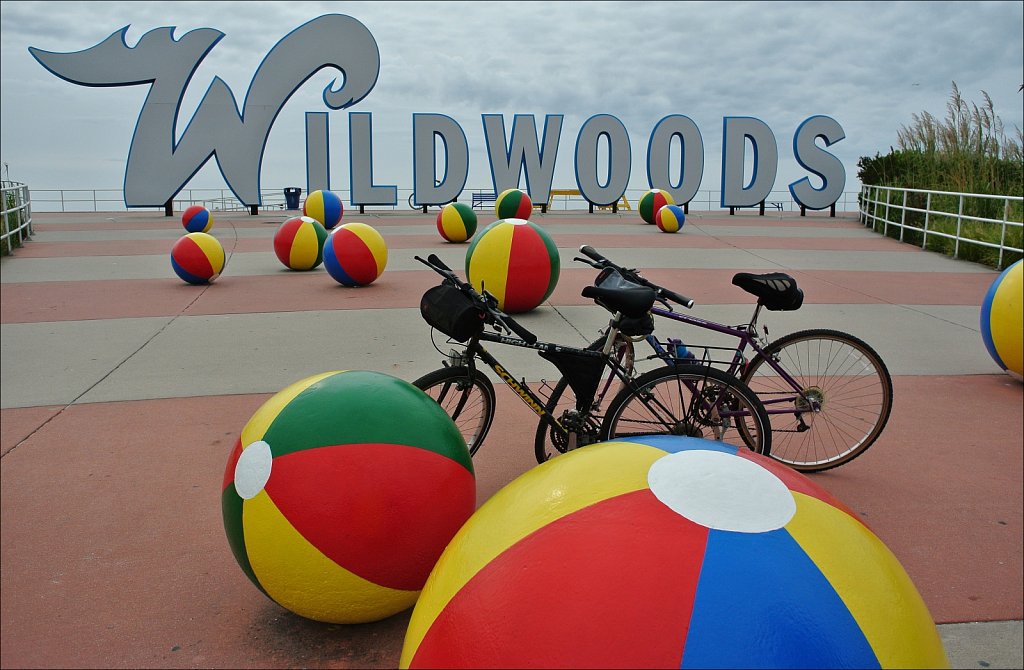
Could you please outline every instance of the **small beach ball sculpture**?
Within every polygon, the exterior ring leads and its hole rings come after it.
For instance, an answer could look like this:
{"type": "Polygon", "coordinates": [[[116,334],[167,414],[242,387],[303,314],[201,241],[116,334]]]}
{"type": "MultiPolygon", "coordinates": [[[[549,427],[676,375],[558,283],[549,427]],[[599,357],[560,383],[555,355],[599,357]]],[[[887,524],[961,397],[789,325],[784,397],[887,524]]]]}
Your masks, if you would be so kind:
{"type": "Polygon", "coordinates": [[[477,216],[473,209],[464,203],[453,202],[445,205],[438,214],[436,221],[438,231],[442,238],[448,242],[459,243],[467,241],[475,234],[477,227],[477,216]]]}
{"type": "Polygon", "coordinates": [[[504,191],[497,196],[495,203],[495,211],[497,219],[508,219],[512,218],[523,219],[527,219],[531,218],[533,206],[532,201],[528,194],[516,188],[512,188],[504,191]]]}
{"type": "Polygon", "coordinates": [[[466,274],[469,281],[478,291],[485,289],[497,298],[499,308],[508,313],[522,313],[534,309],[550,296],[559,280],[560,260],[557,248],[551,236],[538,225],[522,219],[500,219],[490,224],[471,242],[466,255],[466,274]]]}
{"type": "Polygon", "coordinates": [[[683,227],[685,220],[685,214],[683,208],[673,204],[663,206],[656,211],[655,220],[657,226],[662,232],[671,233],[679,232],[683,227]]]}
{"type": "Polygon", "coordinates": [[[291,270],[304,271],[313,269],[319,266],[323,260],[323,247],[328,234],[325,228],[319,221],[307,216],[288,218],[278,229],[274,237],[274,251],[281,263],[291,270]]]}
{"type": "Polygon", "coordinates": [[[207,233],[213,226],[213,216],[206,208],[200,205],[193,205],[185,209],[182,215],[182,223],[187,232],[200,232],[207,233]]]}
{"type": "Polygon", "coordinates": [[[388,250],[384,239],[378,231],[365,223],[351,222],[339,227],[330,233],[324,247],[324,266],[331,277],[344,286],[352,287],[365,286],[376,280],[384,271],[388,258],[388,250]]]}
{"type": "Polygon", "coordinates": [[[362,623],[380,620],[411,607],[442,550],[475,508],[475,479],[468,449],[457,427],[439,405],[408,382],[380,373],[367,371],[334,371],[312,376],[288,386],[265,402],[246,424],[228,460],[222,487],[223,522],[231,550],[244,574],[269,598],[299,616],[328,623],[362,623]]]}
{"type": "Polygon", "coordinates": [[[700,668],[949,667],[942,644],[927,607],[896,558],[856,515],[803,475],[746,449],[687,436],[656,436],[590,445],[528,470],[488,500],[464,525],[437,562],[411,615],[400,661],[401,668],[461,667],[700,668]]]}
{"type": "Polygon", "coordinates": [[[990,355],[999,367],[1019,379],[1024,378],[1024,261],[1019,260],[1007,268],[993,281],[983,300],[980,318],[981,331],[984,343],[990,355]]]}
{"type": "Polygon", "coordinates": [[[674,200],[669,192],[659,189],[650,189],[642,194],[638,203],[638,209],[642,219],[649,224],[655,224],[656,220],[655,217],[659,209],[666,205],[674,204],[674,200]]]}
{"type": "Polygon", "coordinates": [[[316,190],[309,194],[303,204],[302,214],[320,222],[327,230],[331,230],[342,220],[344,209],[342,200],[335,192],[327,190],[316,190]]]}
{"type": "Polygon", "coordinates": [[[219,241],[210,234],[201,232],[191,232],[182,237],[172,246],[171,255],[171,261],[174,272],[185,282],[196,285],[203,285],[211,283],[222,273],[225,263],[225,252],[219,241]]]}

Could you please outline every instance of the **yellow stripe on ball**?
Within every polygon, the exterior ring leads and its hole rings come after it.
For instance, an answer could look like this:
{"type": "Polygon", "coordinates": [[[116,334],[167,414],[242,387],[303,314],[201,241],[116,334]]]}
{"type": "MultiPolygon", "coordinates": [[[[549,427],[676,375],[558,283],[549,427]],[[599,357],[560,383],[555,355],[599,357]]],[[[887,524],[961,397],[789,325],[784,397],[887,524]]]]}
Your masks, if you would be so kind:
{"type": "Polygon", "coordinates": [[[282,514],[266,492],[262,492],[246,502],[243,511],[243,524],[246,550],[254,573],[269,596],[280,605],[301,616],[328,623],[361,623],[380,619],[389,614],[413,606],[419,592],[390,589],[370,582],[350,572],[329,559],[305,539],[282,514]]]}
{"type": "MultiPolygon", "coordinates": [[[[577,460],[588,458],[600,467],[568,469],[550,467],[546,464],[534,468],[500,491],[480,507],[474,515],[473,534],[467,535],[464,526],[448,545],[424,586],[422,598],[408,627],[404,649],[415,650],[443,607],[483,567],[521,539],[556,520],[604,500],[649,487],[647,477],[651,464],[666,455],[665,451],[641,444],[626,442],[608,442],[589,446],[585,450],[573,453],[577,460]],[[527,512],[521,507],[524,502],[535,503],[539,501],[521,497],[521,491],[549,491],[566,491],[565,497],[557,501],[547,500],[527,512]],[[444,569],[446,564],[456,560],[462,562],[458,569],[444,569]],[[564,480],[567,475],[575,479],[564,480]]],[[[401,667],[408,667],[407,659],[402,659],[401,667]]]]}

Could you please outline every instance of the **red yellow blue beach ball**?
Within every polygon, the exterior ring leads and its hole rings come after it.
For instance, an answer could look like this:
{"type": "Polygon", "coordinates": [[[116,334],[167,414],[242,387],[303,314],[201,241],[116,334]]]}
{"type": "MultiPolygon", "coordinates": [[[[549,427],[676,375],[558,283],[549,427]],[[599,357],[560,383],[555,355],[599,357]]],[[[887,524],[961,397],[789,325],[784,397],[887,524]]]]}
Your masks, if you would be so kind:
{"type": "Polygon", "coordinates": [[[534,309],[550,296],[559,280],[560,260],[557,248],[550,235],[537,224],[521,219],[499,219],[488,225],[471,243],[466,256],[466,272],[468,279],[478,291],[485,289],[497,298],[500,309],[510,313],[520,313],[534,309]]]}
{"type": "Polygon", "coordinates": [[[437,216],[436,223],[438,231],[442,238],[448,242],[459,243],[467,241],[475,234],[477,226],[477,216],[473,209],[464,203],[453,202],[445,205],[437,216]]]}
{"type": "Polygon", "coordinates": [[[388,258],[388,251],[384,238],[376,229],[364,223],[350,222],[339,227],[332,231],[324,246],[324,265],[331,277],[344,286],[353,287],[368,285],[380,277],[386,266],[388,258]]]}
{"type": "Polygon", "coordinates": [[[213,216],[206,208],[200,205],[193,205],[185,209],[182,215],[182,223],[187,232],[200,232],[207,233],[213,227],[213,216]]]}
{"type": "Polygon", "coordinates": [[[438,560],[411,615],[400,661],[400,668],[462,667],[685,668],[949,667],[942,644],[928,608],[896,558],[856,515],[805,476],[746,449],[686,436],[656,436],[590,445],[527,471],[488,500],[464,525],[438,560]]]}
{"type": "Polygon", "coordinates": [[[274,237],[274,250],[279,260],[289,269],[302,271],[314,269],[323,262],[323,248],[327,235],[327,231],[319,221],[307,216],[288,218],[278,229],[274,237]]]}
{"type": "Polygon", "coordinates": [[[333,228],[342,220],[344,209],[341,197],[332,191],[326,190],[316,190],[309,194],[303,204],[302,214],[318,221],[329,231],[333,228]]]}
{"type": "Polygon", "coordinates": [[[245,575],[269,598],[299,616],[328,623],[361,623],[380,620],[412,606],[442,550],[475,509],[475,480],[468,450],[458,429],[439,405],[406,381],[371,371],[335,371],[312,376],[290,385],[266,401],[244,426],[227,462],[222,485],[222,517],[230,549],[245,575]]]}
{"type": "Polygon", "coordinates": [[[495,214],[498,219],[507,219],[511,218],[528,219],[532,216],[532,201],[528,194],[516,188],[512,188],[504,191],[497,196],[495,203],[495,214]]]}
{"type": "Polygon", "coordinates": [[[215,280],[222,272],[225,264],[225,252],[219,241],[210,234],[201,232],[192,232],[185,235],[175,242],[171,251],[171,261],[174,272],[184,281],[190,284],[199,285],[208,284],[215,280]]]}
{"type": "Polygon", "coordinates": [[[984,343],[990,355],[1000,368],[1020,378],[1024,375],[1024,296],[1024,261],[1019,260],[1004,270],[992,283],[983,300],[980,319],[981,330],[984,343]]]}
{"type": "Polygon", "coordinates": [[[638,209],[642,219],[649,224],[654,224],[656,220],[655,216],[660,208],[666,205],[674,204],[674,200],[669,192],[661,189],[652,188],[646,191],[641,196],[638,203],[638,209]]]}
{"type": "Polygon", "coordinates": [[[657,226],[662,232],[671,233],[675,233],[681,230],[685,221],[685,214],[683,208],[673,204],[660,207],[655,214],[655,221],[657,226]]]}

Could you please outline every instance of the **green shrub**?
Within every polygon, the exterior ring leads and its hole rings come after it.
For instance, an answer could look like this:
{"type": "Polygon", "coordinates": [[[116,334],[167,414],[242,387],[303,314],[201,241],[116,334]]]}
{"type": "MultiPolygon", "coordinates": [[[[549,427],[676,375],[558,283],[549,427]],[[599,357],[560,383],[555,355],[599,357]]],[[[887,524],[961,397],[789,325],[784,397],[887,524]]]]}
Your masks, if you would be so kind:
{"type": "MultiPolygon", "coordinates": [[[[1003,196],[1024,196],[1024,133],[1017,127],[1015,137],[1008,136],[988,94],[982,90],[984,101],[981,106],[965,101],[954,81],[945,119],[939,119],[927,112],[913,115],[913,124],[898,130],[898,148],[891,147],[888,154],[859,158],[858,175],[863,184],[899,188],[1003,196]]],[[[963,215],[997,220],[1024,221],[1021,202],[1011,202],[1007,209],[1004,200],[965,197],[963,215]]],[[[932,194],[930,210],[944,212],[949,216],[931,214],[927,230],[955,234],[959,197],[932,194]]],[[[1002,235],[1002,225],[964,220],[960,233],[963,238],[999,243],[1002,235]]],[[[958,257],[1000,268],[999,251],[960,241],[958,257]]],[[[955,241],[928,234],[926,249],[953,255],[955,241]]],[[[1021,249],[1023,236],[1020,228],[1008,227],[1003,245],[1021,249]]],[[[906,206],[925,209],[927,194],[908,193],[906,206]]],[[[904,223],[921,228],[925,222],[924,213],[906,211],[904,223]]],[[[924,236],[919,232],[904,230],[903,240],[921,246],[924,236]]],[[[1020,258],[1022,254],[1005,252],[1001,268],[1020,258]]],[[[903,214],[899,208],[890,210],[888,221],[899,223],[903,214]]],[[[900,229],[890,227],[889,235],[899,237],[900,229]]],[[[879,208],[879,215],[884,215],[884,208],[879,208]]]]}

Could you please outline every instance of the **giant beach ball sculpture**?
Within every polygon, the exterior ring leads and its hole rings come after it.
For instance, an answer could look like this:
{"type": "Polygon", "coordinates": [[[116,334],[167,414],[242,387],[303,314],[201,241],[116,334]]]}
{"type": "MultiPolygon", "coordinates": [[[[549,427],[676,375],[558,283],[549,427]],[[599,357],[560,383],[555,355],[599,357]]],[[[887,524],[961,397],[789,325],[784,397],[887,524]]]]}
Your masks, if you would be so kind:
{"type": "Polygon", "coordinates": [[[674,200],[669,192],[659,189],[653,188],[643,193],[640,198],[638,204],[638,210],[643,220],[649,224],[655,224],[656,221],[655,216],[660,208],[666,205],[674,204],[674,200]]]}
{"type": "Polygon", "coordinates": [[[364,223],[351,222],[343,225],[331,232],[324,246],[324,265],[329,274],[340,284],[350,287],[365,286],[376,280],[384,271],[388,258],[388,250],[383,236],[374,228],[364,223]]]}
{"type": "Polygon", "coordinates": [[[683,227],[685,220],[685,214],[683,208],[673,204],[660,207],[655,214],[655,221],[657,226],[662,232],[671,233],[679,232],[683,227]]]}
{"type": "Polygon", "coordinates": [[[332,191],[326,190],[316,190],[309,194],[303,204],[302,214],[318,221],[328,230],[332,229],[342,220],[344,209],[341,197],[332,191]]]}
{"type": "Polygon", "coordinates": [[[200,205],[193,205],[185,209],[182,215],[182,223],[187,232],[209,232],[213,225],[213,216],[206,208],[200,205]]]}
{"type": "Polygon", "coordinates": [[[485,289],[497,298],[500,309],[510,313],[527,312],[537,307],[551,295],[557,283],[560,271],[560,260],[557,248],[549,234],[536,224],[522,219],[502,219],[489,224],[471,243],[466,256],[466,272],[468,280],[478,291],[485,289]]]}
{"type": "Polygon", "coordinates": [[[275,253],[283,265],[292,270],[304,271],[313,269],[319,266],[323,260],[323,248],[327,235],[327,231],[320,222],[309,216],[292,217],[285,221],[276,232],[273,240],[275,253]]]}
{"type": "Polygon", "coordinates": [[[361,623],[379,620],[411,607],[442,550],[475,508],[475,480],[469,452],[459,431],[438,403],[407,382],[381,373],[365,371],[334,371],[312,376],[290,385],[266,401],[244,426],[227,462],[222,488],[223,521],[231,551],[245,575],[269,598],[299,616],[330,623],[361,623]]]}
{"type": "Polygon", "coordinates": [[[455,243],[465,242],[475,234],[477,226],[477,217],[472,207],[463,203],[453,202],[445,205],[437,215],[436,224],[439,233],[444,240],[455,243]]]}
{"type": "Polygon", "coordinates": [[[813,667],[949,667],[933,618],[903,568],[879,539],[849,510],[806,477],[761,455],[721,443],[680,436],[655,436],[588,446],[529,470],[493,496],[466,523],[440,557],[412,613],[400,661],[401,668],[460,667],[675,667],[813,667]]]}
{"type": "Polygon", "coordinates": [[[495,201],[495,211],[497,219],[507,219],[511,218],[526,219],[531,218],[533,206],[532,201],[528,194],[516,188],[512,188],[504,191],[498,195],[495,201]]]}
{"type": "Polygon", "coordinates": [[[992,283],[983,300],[980,319],[981,330],[984,343],[990,355],[999,367],[1020,379],[1024,374],[1024,261],[1019,260],[1004,270],[992,283]]]}
{"type": "Polygon", "coordinates": [[[211,283],[222,273],[225,263],[225,252],[219,241],[210,234],[201,232],[191,232],[182,237],[172,246],[171,254],[171,261],[174,272],[185,282],[196,285],[203,285],[211,283]]]}

